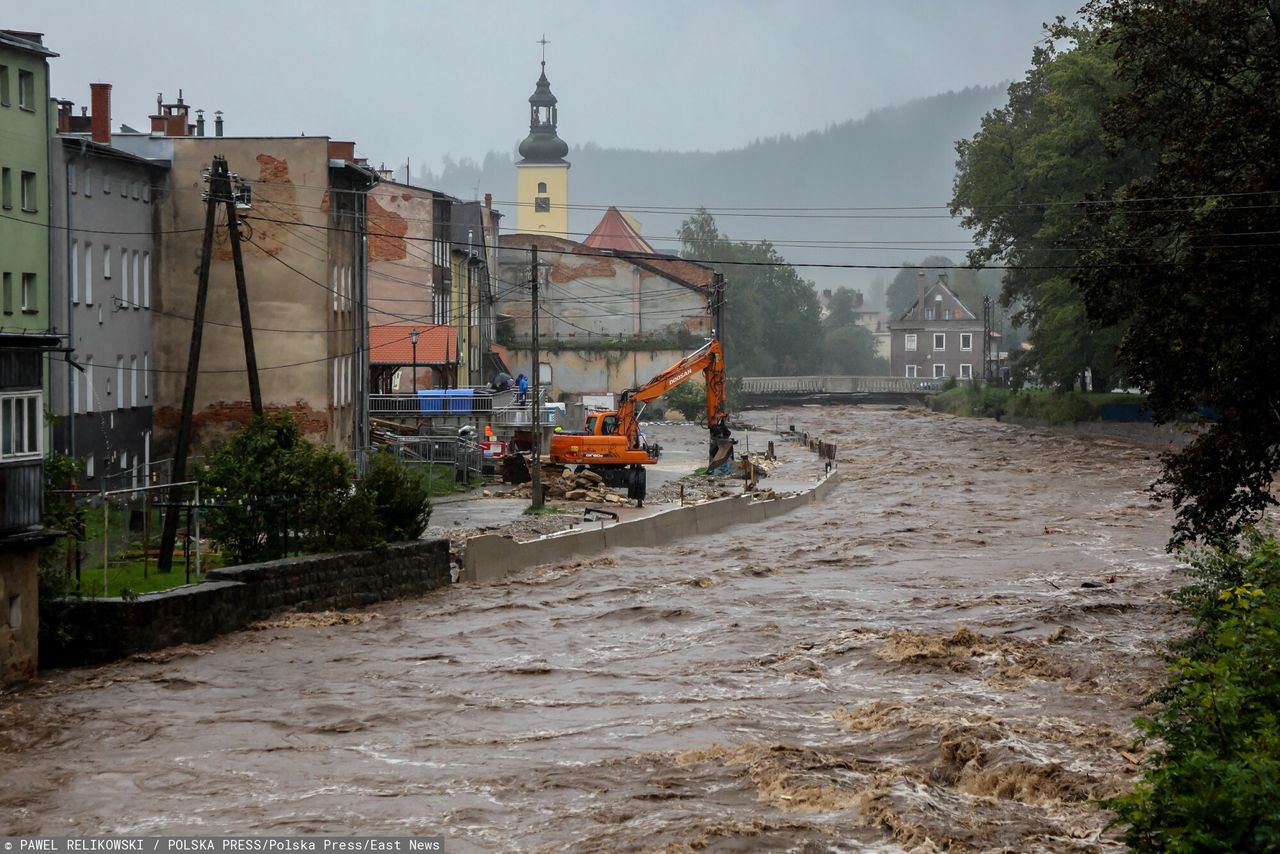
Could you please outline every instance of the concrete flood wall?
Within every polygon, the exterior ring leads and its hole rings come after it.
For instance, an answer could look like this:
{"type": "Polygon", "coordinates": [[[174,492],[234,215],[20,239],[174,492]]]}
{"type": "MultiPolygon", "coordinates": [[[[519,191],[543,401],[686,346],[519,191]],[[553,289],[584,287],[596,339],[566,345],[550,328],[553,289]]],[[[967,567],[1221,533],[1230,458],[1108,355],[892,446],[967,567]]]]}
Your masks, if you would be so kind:
{"type": "Polygon", "coordinates": [[[242,628],[281,610],[313,611],[359,607],[391,599],[418,595],[448,585],[451,580],[448,541],[436,540],[391,545],[379,551],[337,553],[284,559],[211,571],[204,582],[127,600],[116,598],[68,600],[61,603],[63,633],[41,632],[40,666],[70,666],[99,663],[183,643],[199,643],[242,628]]]}
{"type": "Polygon", "coordinates": [[[467,542],[462,580],[482,583],[499,581],[518,569],[560,561],[571,557],[591,555],[610,548],[664,545],[682,537],[713,533],[740,523],[758,523],[824,499],[835,486],[838,477],[833,473],[827,475],[811,489],[793,496],[757,501],[746,495],[720,499],[700,504],[675,508],[650,516],[607,527],[549,536],[521,544],[496,534],[472,538],[467,542]]]}

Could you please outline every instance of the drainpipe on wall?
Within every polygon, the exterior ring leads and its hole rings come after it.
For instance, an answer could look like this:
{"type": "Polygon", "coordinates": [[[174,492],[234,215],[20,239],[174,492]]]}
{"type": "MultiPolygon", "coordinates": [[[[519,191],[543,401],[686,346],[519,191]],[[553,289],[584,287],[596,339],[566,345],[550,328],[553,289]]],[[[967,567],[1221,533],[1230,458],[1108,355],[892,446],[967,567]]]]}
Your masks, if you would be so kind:
{"type": "MultiPolygon", "coordinates": [[[[74,275],[75,253],[70,251],[73,229],[71,198],[71,175],[76,163],[85,153],[87,149],[86,142],[82,137],[79,141],[79,148],[66,162],[64,170],[64,188],[66,224],[64,239],[66,246],[66,276],[67,292],[65,302],[67,322],[67,352],[65,356],[67,367],[66,400],[68,410],[72,409],[72,402],[74,398],[73,385],[76,381],[76,370],[70,363],[76,348],[74,315],[70,298],[70,284],[74,275]]],[[[70,410],[68,414],[67,454],[73,458],[76,454],[76,412],[70,410]]],[[[49,314],[52,319],[52,306],[49,314]]],[[[61,145],[60,138],[57,144],[61,145]]]]}

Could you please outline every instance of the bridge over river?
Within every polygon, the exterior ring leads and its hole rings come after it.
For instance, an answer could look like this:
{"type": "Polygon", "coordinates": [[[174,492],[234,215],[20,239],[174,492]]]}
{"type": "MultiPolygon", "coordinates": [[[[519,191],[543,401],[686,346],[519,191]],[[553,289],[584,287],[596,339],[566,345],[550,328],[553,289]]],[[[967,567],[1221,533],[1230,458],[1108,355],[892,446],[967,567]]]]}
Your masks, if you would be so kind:
{"type": "Polygon", "coordinates": [[[740,391],[750,405],[764,405],[811,402],[844,403],[921,401],[941,390],[943,379],[930,380],[914,378],[879,376],[796,376],[792,377],[743,377],[740,382],[740,391]]]}

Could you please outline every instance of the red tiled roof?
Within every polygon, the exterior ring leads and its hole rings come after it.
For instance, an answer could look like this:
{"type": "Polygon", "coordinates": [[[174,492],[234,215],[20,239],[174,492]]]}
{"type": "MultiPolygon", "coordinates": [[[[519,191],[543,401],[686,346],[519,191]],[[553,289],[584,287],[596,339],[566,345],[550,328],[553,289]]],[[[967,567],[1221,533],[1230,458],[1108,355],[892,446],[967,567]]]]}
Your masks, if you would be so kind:
{"type": "Polygon", "coordinates": [[[411,337],[412,330],[417,328],[419,335],[416,349],[417,365],[438,365],[450,363],[456,360],[456,330],[454,326],[442,325],[388,324],[370,326],[370,364],[399,365],[412,365],[414,361],[414,347],[411,337]]]}
{"type": "Polygon", "coordinates": [[[612,205],[607,210],[599,223],[590,235],[585,239],[584,244],[597,249],[609,249],[626,252],[654,253],[654,249],[643,239],[628,217],[612,205]]]}

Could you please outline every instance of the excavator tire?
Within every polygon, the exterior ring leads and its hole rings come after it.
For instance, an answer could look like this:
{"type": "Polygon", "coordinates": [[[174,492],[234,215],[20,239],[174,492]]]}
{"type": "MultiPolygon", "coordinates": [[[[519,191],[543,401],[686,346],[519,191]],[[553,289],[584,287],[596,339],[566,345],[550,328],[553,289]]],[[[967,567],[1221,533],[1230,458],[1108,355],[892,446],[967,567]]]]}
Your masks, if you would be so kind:
{"type": "Polygon", "coordinates": [[[627,485],[627,497],[642,502],[646,496],[647,473],[643,466],[632,466],[627,485]]]}

